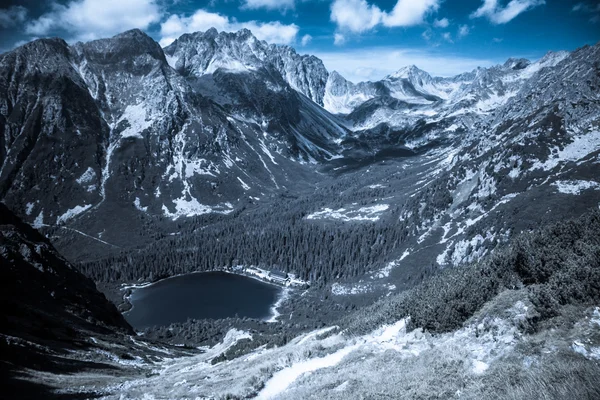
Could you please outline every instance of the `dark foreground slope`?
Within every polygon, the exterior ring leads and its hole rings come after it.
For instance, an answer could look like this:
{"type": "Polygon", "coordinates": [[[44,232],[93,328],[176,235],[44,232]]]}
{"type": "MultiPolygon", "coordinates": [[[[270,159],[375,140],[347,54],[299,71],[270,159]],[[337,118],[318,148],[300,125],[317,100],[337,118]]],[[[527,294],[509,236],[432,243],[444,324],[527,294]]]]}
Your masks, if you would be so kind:
{"type": "Polygon", "coordinates": [[[32,384],[13,379],[22,368],[46,371],[79,371],[91,368],[93,364],[64,358],[70,351],[87,347],[89,343],[86,339],[93,335],[104,336],[132,333],[132,329],[113,305],[97,290],[93,281],[79,273],[56,251],[45,237],[15,216],[5,205],[0,203],[0,337],[0,373],[2,381],[2,396],[19,392],[18,398],[27,397],[31,391],[36,392],[39,388],[32,384]]]}

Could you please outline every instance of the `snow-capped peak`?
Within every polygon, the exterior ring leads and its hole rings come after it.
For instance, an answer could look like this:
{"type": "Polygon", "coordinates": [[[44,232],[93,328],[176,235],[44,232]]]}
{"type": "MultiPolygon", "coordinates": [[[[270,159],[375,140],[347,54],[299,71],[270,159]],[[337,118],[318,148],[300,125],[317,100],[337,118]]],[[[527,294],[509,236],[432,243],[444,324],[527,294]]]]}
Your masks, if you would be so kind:
{"type": "Polygon", "coordinates": [[[211,74],[220,69],[230,72],[245,72],[263,69],[278,71],[281,76],[292,88],[305,95],[318,104],[323,104],[323,100],[328,74],[321,60],[313,56],[305,55],[300,55],[292,48],[288,46],[269,44],[256,38],[249,29],[243,29],[234,33],[220,32],[212,28],[205,32],[197,32],[183,35],[170,45],[163,49],[172,68],[200,77],[207,74],[211,74]]]}
{"type": "Polygon", "coordinates": [[[558,63],[562,61],[569,56],[570,52],[566,51],[560,51],[556,52],[550,51],[544,55],[544,56],[536,63],[544,67],[553,66],[557,65],[558,63]]]}
{"type": "Polygon", "coordinates": [[[506,68],[514,70],[520,70],[526,68],[532,63],[528,60],[523,58],[510,58],[502,65],[506,68]]]}
{"type": "Polygon", "coordinates": [[[385,79],[405,79],[412,80],[416,78],[427,79],[431,79],[431,76],[426,72],[420,69],[414,65],[410,65],[400,69],[394,73],[387,76],[385,79]]]}

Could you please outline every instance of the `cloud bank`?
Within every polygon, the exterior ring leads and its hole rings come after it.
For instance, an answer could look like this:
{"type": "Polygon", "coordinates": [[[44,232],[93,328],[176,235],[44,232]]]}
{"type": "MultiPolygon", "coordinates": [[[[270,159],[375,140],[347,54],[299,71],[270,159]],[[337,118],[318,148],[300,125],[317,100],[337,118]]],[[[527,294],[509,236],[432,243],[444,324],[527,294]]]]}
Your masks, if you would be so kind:
{"type": "Polygon", "coordinates": [[[330,20],[336,24],[337,30],[342,32],[361,33],[372,29],[380,25],[387,27],[402,27],[418,25],[423,23],[424,17],[429,13],[436,11],[439,7],[440,0],[398,0],[393,9],[389,12],[382,11],[378,6],[369,3],[365,0],[334,0],[331,6],[330,20]]]}
{"type": "Polygon", "coordinates": [[[156,0],[105,0],[101,1],[91,0],[77,0],[64,5],[53,1],[50,5],[50,11],[33,20],[29,21],[25,26],[25,32],[30,35],[37,36],[44,36],[57,31],[65,31],[72,37],[68,39],[86,41],[111,36],[129,29],[135,28],[146,29],[153,23],[159,22],[162,15],[156,0]]]}
{"type": "Polygon", "coordinates": [[[0,28],[11,28],[25,21],[28,13],[27,9],[21,6],[13,6],[7,9],[0,9],[0,28]]]}
{"type": "Polygon", "coordinates": [[[498,25],[508,23],[522,13],[534,8],[545,4],[545,0],[512,0],[504,7],[498,4],[498,0],[484,0],[483,4],[475,12],[471,14],[471,18],[479,18],[484,17],[494,24],[498,25]]]}
{"type": "Polygon", "coordinates": [[[272,10],[276,10],[276,9],[285,11],[286,10],[295,8],[295,0],[244,0],[242,6],[243,9],[258,9],[263,8],[272,10]]]}
{"type": "Polygon", "coordinates": [[[161,24],[160,31],[161,38],[159,42],[163,47],[168,45],[184,33],[189,33],[199,31],[205,31],[213,27],[220,31],[237,31],[244,28],[251,30],[254,35],[260,40],[264,40],[270,43],[285,44],[290,44],[295,41],[299,30],[298,26],[294,24],[287,25],[283,24],[278,21],[268,22],[251,21],[241,22],[223,15],[201,9],[196,11],[193,15],[187,17],[183,15],[172,15],[165,21],[161,24]]]}

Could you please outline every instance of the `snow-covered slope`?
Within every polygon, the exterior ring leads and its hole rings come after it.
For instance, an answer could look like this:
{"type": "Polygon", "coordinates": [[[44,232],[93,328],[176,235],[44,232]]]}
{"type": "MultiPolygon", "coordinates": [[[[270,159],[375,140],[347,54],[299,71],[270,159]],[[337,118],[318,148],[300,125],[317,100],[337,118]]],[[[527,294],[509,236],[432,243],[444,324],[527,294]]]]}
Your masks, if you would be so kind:
{"type": "Polygon", "coordinates": [[[356,84],[347,81],[335,73],[330,74],[325,93],[324,105],[330,112],[338,114],[348,114],[348,118],[354,130],[370,129],[382,123],[395,127],[404,127],[412,125],[418,120],[423,118],[438,119],[467,114],[481,115],[489,113],[505,103],[517,94],[523,84],[544,68],[551,68],[569,56],[568,52],[551,52],[533,64],[524,59],[509,59],[504,64],[488,68],[481,68],[449,78],[432,77],[426,72],[414,66],[405,67],[377,82],[363,82],[356,84]]]}
{"type": "MultiPolygon", "coordinates": [[[[372,179],[346,190],[359,192],[366,183],[370,185],[383,184],[382,193],[371,202],[384,198],[391,204],[401,204],[400,218],[413,230],[402,248],[390,262],[406,266],[415,263],[454,266],[476,260],[519,232],[541,223],[574,215],[599,203],[598,179],[600,146],[598,131],[600,124],[600,77],[597,72],[597,64],[600,59],[600,44],[565,53],[550,53],[536,63],[510,59],[502,66],[479,70],[440,82],[456,84],[458,88],[435,106],[412,104],[387,96],[373,97],[345,117],[358,122],[353,133],[342,140],[346,164],[370,161],[368,169],[360,173],[361,179],[378,176],[382,181],[372,179]],[[385,162],[396,157],[414,157],[397,168],[385,162]],[[355,129],[363,123],[369,128],[355,129]]],[[[335,200],[312,211],[350,209],[351,205],[335,200]]]]}
{"type": "Polygon", "coordinates": [[[329,111],[335,114],[348,114],[364,103],[371,99],[379,97],[390,97],[411,104],[431,104],[447,96],[446,89],[443,85],[437,84],[430,75],[414,66],[410,66],[402,69],[378,82],[362,82],[355,84],[346,80],[335,71],[330,74],[325,90],[324,107],[329,111]]]}

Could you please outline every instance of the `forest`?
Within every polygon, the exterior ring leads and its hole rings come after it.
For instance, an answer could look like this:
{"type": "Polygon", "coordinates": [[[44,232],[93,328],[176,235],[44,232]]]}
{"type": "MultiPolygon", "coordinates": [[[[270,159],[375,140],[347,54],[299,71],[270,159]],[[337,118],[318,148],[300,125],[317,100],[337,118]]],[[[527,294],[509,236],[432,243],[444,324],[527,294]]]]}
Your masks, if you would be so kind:
{"type": "Polygon", "coordinates": [[[335,280],[361,276],[384,265],[402,254],[400,247],[410,236],[416,234],[421,224],[447,208],[452,201],[448,180],[442,178],[402,204],[392,204],[386,217],[374,222],[354,222],[307,220],[306,216],[317,207],[334,207],[353,202],[360,205],[367,205],[375,198],[384,198],[392,189],[377,188],[348,193],[340,198],[340,192],[349,184],[343,180],[310,196],[288,197],[284,194],[269,206],[245,207],[229,215],[198,217],[182,226],[178,234],[164,237],[141,249],[123,251],[98,260],[78,263],[80,270],[98,282],[122,282],[142,279],[152,281],[182,273],[226,269],[239,265],[252,265],[296,273],[301,280],[309,280],[318,286],[323,287],[335,280]]]}

